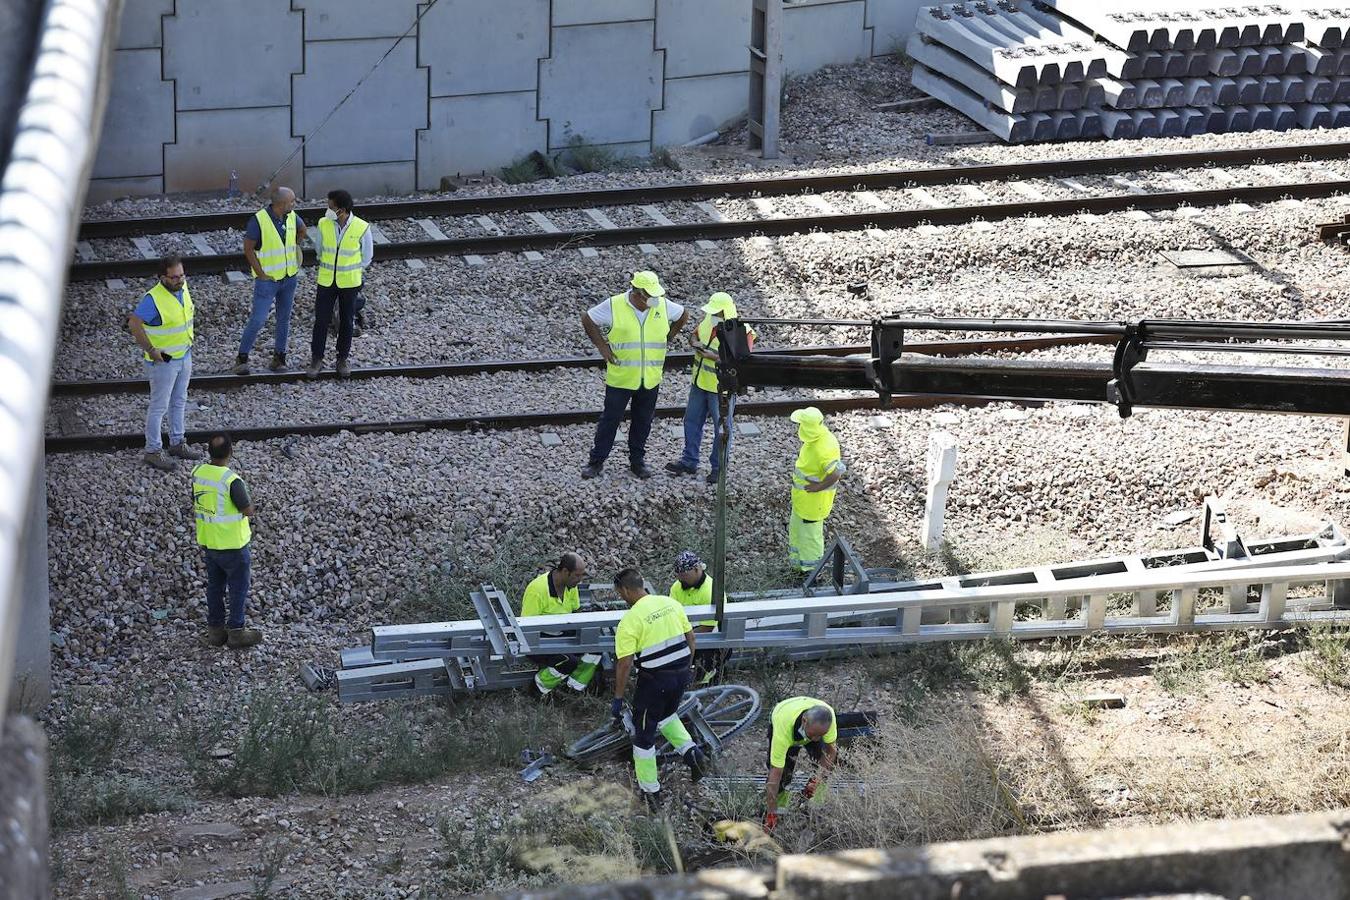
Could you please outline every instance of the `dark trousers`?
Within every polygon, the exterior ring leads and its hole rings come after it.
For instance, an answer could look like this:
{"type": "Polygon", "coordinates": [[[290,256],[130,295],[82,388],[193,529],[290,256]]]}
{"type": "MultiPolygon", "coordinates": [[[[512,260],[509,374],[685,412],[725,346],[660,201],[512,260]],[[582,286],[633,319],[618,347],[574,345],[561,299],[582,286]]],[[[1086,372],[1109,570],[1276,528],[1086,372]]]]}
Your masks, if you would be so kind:
{"type": "Polygon", "coordinates": [[[249,544],[237,550],[215,550],[203,547],[207,573],[207,624],[216,627],[223,625],[233,629],[244,627],[247,601],[251,572],[251,552],[249,544]],[[229,599],[229,611],[227,620],[225,602],[227,591],[229,599]]]}
{"type": "Polygon", "coordinates": [[[630,465],[636,466],[644,463],[646,443],[650,432],[659,393],[659,386],[648,389],[644,388],[629,390],[606,385],[603,411],[597,427],[594,445],[588,461],[592,464],[603,464],[610,454],[618,428],[625,411],[631,403],[631,417],[628,439],[630,465]]]}
{"type": "Polygon", "coordinates": [[[682,665],[676,669],[640,670],[631,708],[635,732],[632,742],[634,747],[646,750],[654,747],[659,723],[677,712],[682,696],[692,680],[692,674],[688,666],[682,665]]]}
{"type": "Polygon", "coordinates": [[[324,358],[330,322],[336,304],[339,315],[339,324],[336,351],[338,360],[346,360],[349,354],[353,335],[355,317],[360,288],[339,288],[335,286],[319,286],[317,290],[315,317],[311,345],[311,358],[318,361],[324,358]]]}

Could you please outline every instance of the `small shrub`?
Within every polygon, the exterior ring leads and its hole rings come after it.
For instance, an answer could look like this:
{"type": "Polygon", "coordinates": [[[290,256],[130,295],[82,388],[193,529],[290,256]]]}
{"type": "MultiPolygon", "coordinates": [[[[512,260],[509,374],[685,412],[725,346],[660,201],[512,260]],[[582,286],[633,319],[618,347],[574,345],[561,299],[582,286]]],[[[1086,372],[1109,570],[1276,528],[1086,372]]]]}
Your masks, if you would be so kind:
{"type": "Polygon", "coordinates": [[[139,815],[186,809],[189,804],[183,793],[174,786],[157,781],[128,775],[72,774],[63,769],[52,771],[50,801],[52,824],[58,828],[69,828],[119,824],[139,815]]]}
{"type": "Polygon", "coordinates": [[[534,159],[529,156],[524,156],[501,168],[500,175],[503,182],[513,185],[531,183],[538,181],[545,177],[534,159]]]}
{"type": "Polygon", "coordinates": [[[573,168],[582,173],[593,173],[606,171],[615,168],[619,161],[615,152],[606,147],[587,143],[581,135],[573,135],[568,138],[563,156],[566,162],[573,168]]]}
{"type": "Polygon", "coordinates": [[[463,822],[441,819],[437,826],[442,841],[443,867],[449,870],[458,892],[475,893],[494,885],[511,883],[518,875],[520,870],[514,863],[512,847],[509,837],[495,833],[484,827],[466,827],[463,822]]]}
{"type": "Polygon", "coordinates": [[[654,167],[660,167],[676,171],[681,171],[682,167],[669,148],[664,146],[653,148],[651,156],[651,160],[654,167]]]}
{"type": "Polygon", "coordinates": [[[1301,668],[1324,685],[1344,689],[1350,689],[1350,632],[1345,629],[1318,625],[1307,632],[1303,639],[1308,650],[1301,659],[1301,668]]]}
{"type": "Polygon", "coordinates": [[[1260,635],[1236,634],[1224,634],[1219,636],[1199,635],[1185,643],[1173,645],[1173,652],[1165,659],[1154,666],[1153,673],[1155,680],[1163,690],[1175,694],[1203,691],[1205,673],[1215,671],[1234,684],[1264,683],[1270,679],[1269,668],[1260,655],[1260,646],[1251,642],[1260,639],[1260,635]]]}

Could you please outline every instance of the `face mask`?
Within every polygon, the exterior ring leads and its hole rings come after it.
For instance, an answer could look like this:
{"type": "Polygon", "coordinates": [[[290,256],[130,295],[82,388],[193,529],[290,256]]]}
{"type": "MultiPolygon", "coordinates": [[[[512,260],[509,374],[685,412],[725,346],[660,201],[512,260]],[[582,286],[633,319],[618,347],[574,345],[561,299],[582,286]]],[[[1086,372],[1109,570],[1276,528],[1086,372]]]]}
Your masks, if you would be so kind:
{"type": "Polygon", "coordinates": [[[325,213],[325,218],[334,221],[338,220],[338,215],[336,211],[330,208],[325,213]]]}

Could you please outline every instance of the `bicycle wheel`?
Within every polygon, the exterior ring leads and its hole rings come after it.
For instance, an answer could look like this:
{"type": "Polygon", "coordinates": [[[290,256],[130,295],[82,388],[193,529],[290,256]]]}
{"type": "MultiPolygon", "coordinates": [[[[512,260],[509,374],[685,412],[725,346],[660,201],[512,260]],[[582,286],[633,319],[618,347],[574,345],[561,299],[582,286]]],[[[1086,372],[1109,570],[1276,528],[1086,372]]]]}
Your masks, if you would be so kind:
{"type": "MultiPolygon", "coordinates": [[[[761,709],[759,694],[749,687],[737,685],[717,685],[688,692],[682,698],[677,713],[687,726],[697,717],[706,725],[719,743],[723,744],[755,721],[761,709]]],[[[578,763],[589,763],[621,754],[631,747],[631,737],[627,730],[611,722],[584,735],[566,749],[564,756],[578,763]]],[[[657,748],[658,757],[664,761],[678,756],[667,740],[658,733],[657,748]]],[[[701,728],[689,729],[696,740],[700,738],[701,728]]]]}

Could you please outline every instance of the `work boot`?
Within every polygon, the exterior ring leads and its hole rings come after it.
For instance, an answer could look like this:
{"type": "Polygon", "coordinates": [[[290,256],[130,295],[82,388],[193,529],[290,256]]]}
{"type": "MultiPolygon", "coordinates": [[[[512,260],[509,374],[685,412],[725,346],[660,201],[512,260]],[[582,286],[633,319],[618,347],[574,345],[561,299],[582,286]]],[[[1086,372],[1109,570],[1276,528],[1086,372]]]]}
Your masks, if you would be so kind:
{"type": "Polygon", "coordinates": [[[221,647],[226,645],[228,637],[226,626],[214,626],[208,625],[203,641],[207,646],[216,647],[221,647]]]}
{"type": "Polygon", "coordinates": [[[351,373],[350,365],[346,359],[339,359],[336,364],[336,372],[339,378],[345,379],[350,377],[351,373]]]}
{"type": "Polygon", "coordinates": [[[651,813],[655,814],[661,812],[661,802],[663,797],[663,793],[659,788],[656,792],[650,792],[642,791],[642,796],[646,809],[651,813]]]}
{"type": "Polygon", "coordinates": [[[697,468],[691,468],[678,461],[665,464],[665,470],[675,476],[692,475],[697,474],[697,468]]]}
{"type": "Polygon", "coordinates": [[[152,467],[165,472],[176,470],[177,466],[176,462],[161,451],[148,451],[143,454],[143,461],[152,467]]]}
{"type": "Polygon", "coordinates": [[[286,354],[273,352],[269,369],[274,372],[282,372],[287,371],[286,354]]]}
{"type": "Polygon", "coordinates": [[[305,373],[306,377],[312,379],[317,378],[323,368],[323,363],[322,359],[316,359],[311,361],[311,363],[307,368],[305,373]]]}
{"type": "Polygon", "coordinates": [[[581,477],[584,479],[591,479],[599,477],[602,473],[603,467],[603,463],[588,463],[581,471],[581,477]]]}
{"type": "Polygon", "coordinates": [[[171,444],[167,451],[169,455],[180,459],[192,461],[198,461],[204,459],[206,455],[199,451],[194,450],[184,442],[183,443],[171,444]]]}
{"type": "Polygon", "coordinates": [[[244,354],[237,354],[235,366],[230,370],[235,374],[241,376],[246,376],[250,374],[249,359],[248,355],[244,354]]]}
{"type": "Polygon", "coordinates": [[[360,337],[364,331],[365,325],[364,315],[361,311],[355,314],[353,330],[353,337],[360,337]]]}
{"type": "Polygon", "coordinates": [[[231,649],[242,649],[260,644],[263,640],[263,635],[259,630],[248,628],[229,628],[227,634],[226,644],[231,649]]]}
{"type": "Polygon", "coordinates": [[[654,476],[654,471],[643,463],[633,463],[630,467],[633,474],[640,479],[645,480],[654,476]]]}
{"type": "Polygon", "coordinates": [[[695,746],[684,755],[684,760],[689,768],[692,783],[697,783],[710,771],[710,759],[700,746],[695,746]]]}
{"type": "Polygon", "coordinates": [[[718,485],[719,473],[715,472],[711,472],[705,479],[706,484],[714,486],[718,485]]]}

